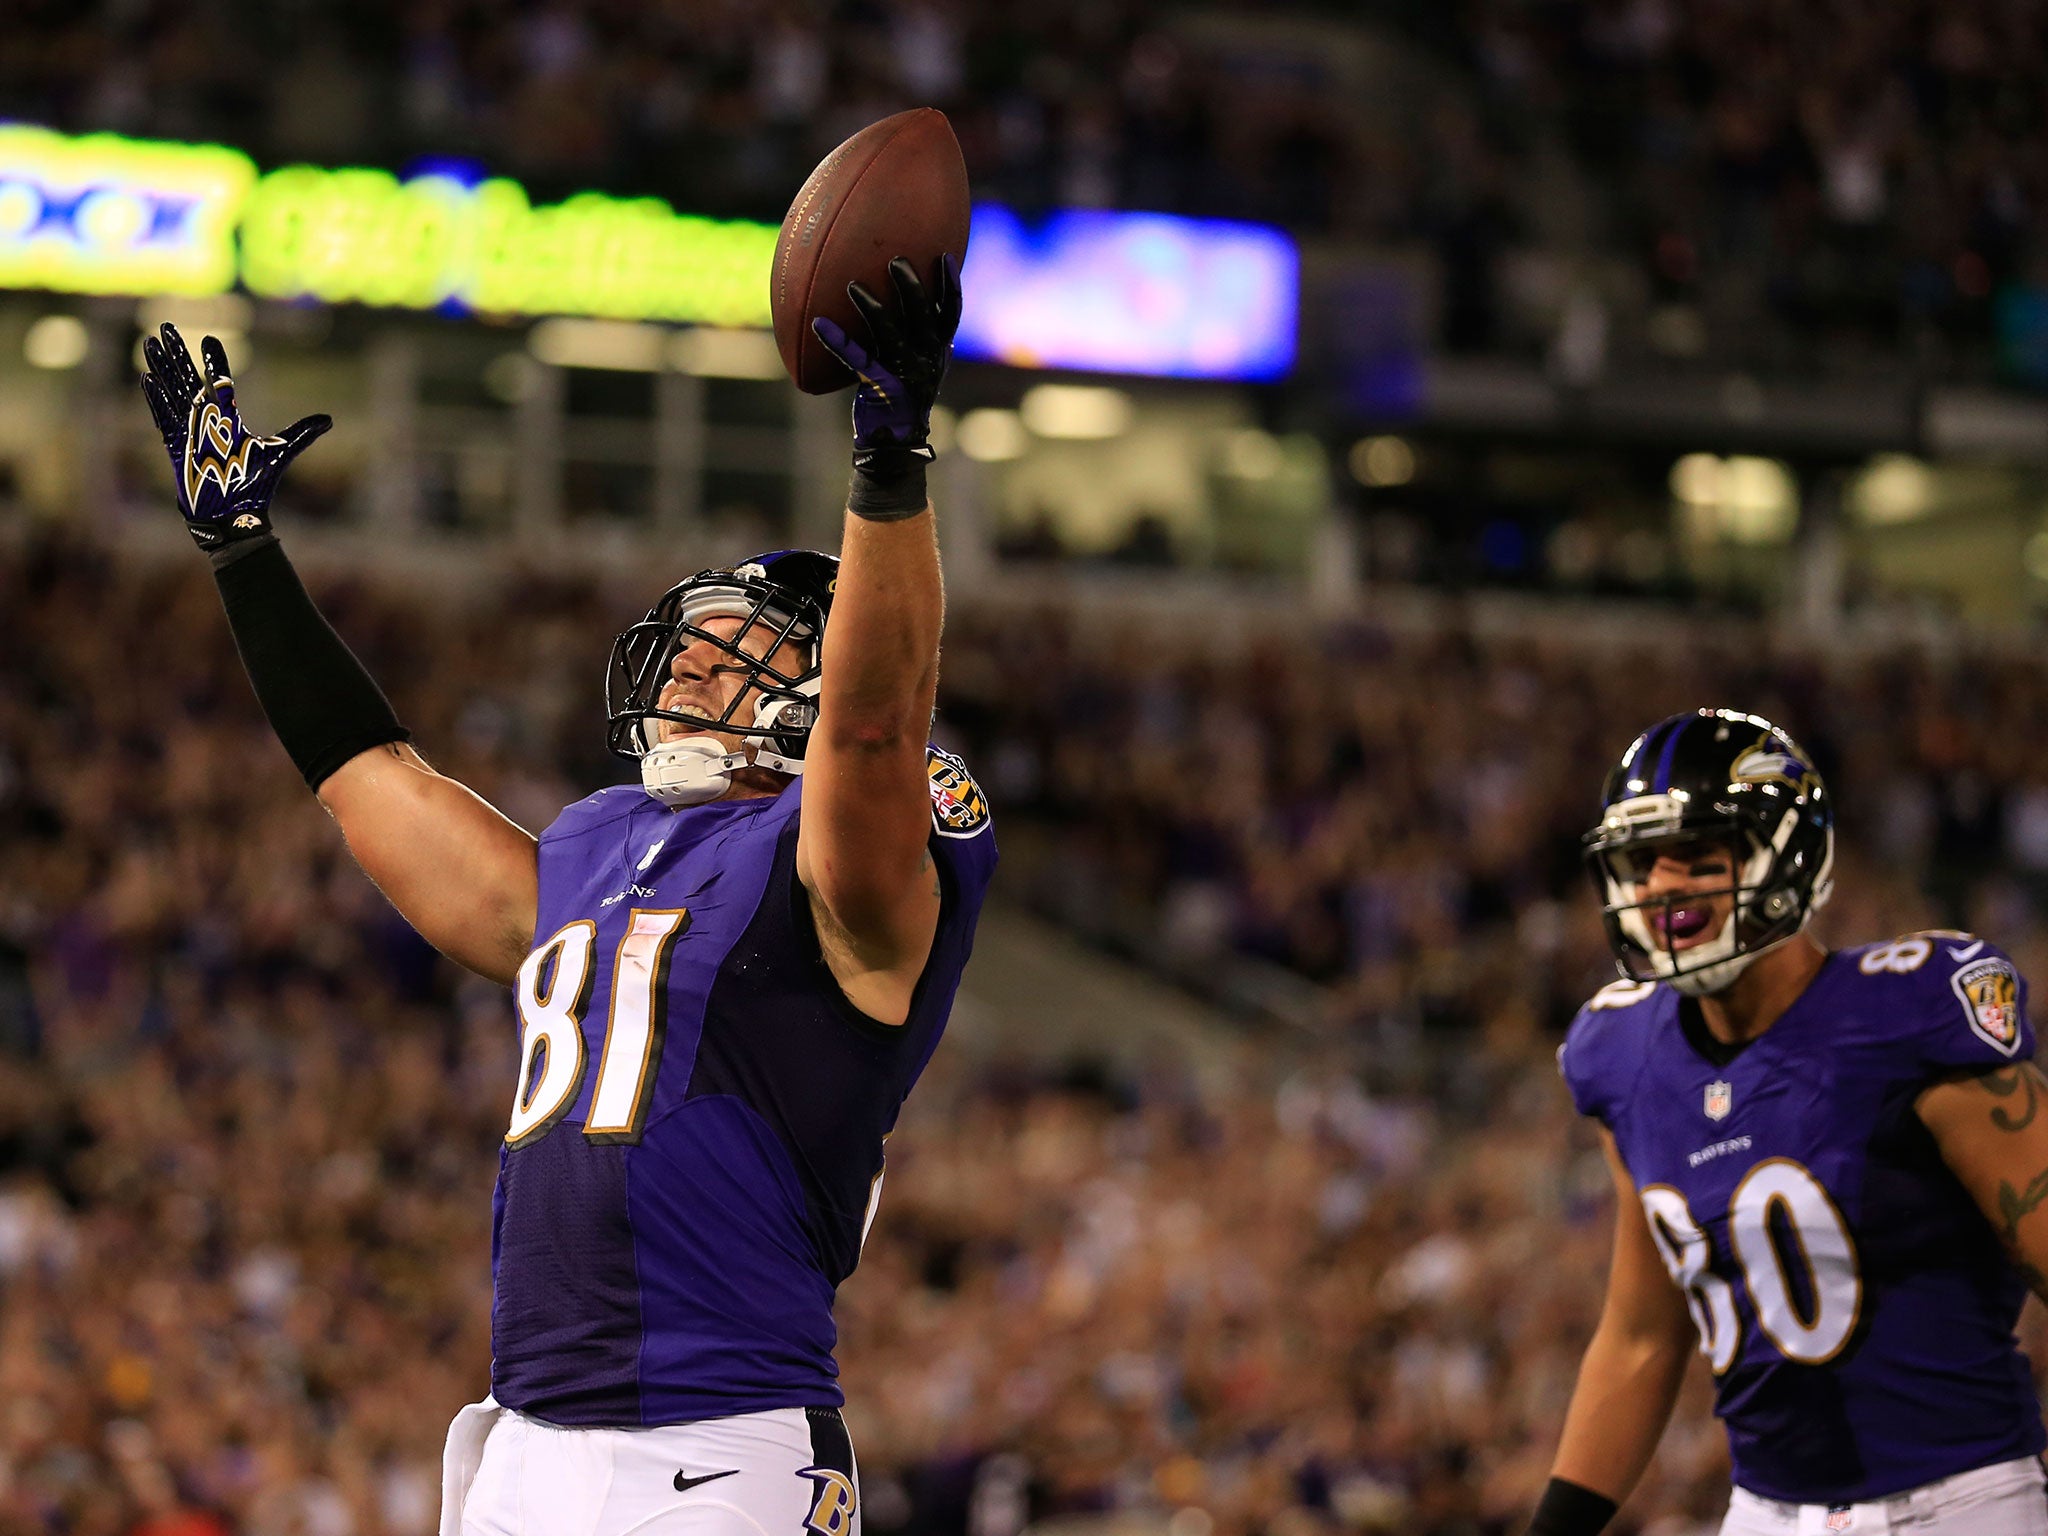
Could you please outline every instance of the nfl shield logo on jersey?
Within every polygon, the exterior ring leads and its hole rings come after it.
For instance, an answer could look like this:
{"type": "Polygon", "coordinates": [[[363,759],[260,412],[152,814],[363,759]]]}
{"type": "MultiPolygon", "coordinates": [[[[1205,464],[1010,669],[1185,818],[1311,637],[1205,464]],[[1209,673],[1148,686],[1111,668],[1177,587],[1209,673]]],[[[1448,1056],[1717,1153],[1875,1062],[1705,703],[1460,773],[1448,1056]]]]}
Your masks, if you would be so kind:
{"type": "Polygon", "coordinates": [[[1972,1030],[2003,1053],[2012,1056],[2020,1043],[2019,981],[2013,965],[2002,957],[1990,957],[1962,967],[1951,978],[1952,989],[1963,1005],[1972,1030]]]}
{"type": "Polygon", "coordinates": [[[1846,1531],[1853,1527],[1855,1520],[1855,1512],[1852,1506],[1836,1505],[1828,1508],[1825,1518],[1825,1527],[1831,1531],[1846,1531]]]}
{"type": "Polygon", "coordinates": [[[1704,1095],[1704,1113],[1709,1119],[1717,1122],[1727,1117],[1732,1108],[1732,1084],[1724,1080],[1718,1080],[1707,1084],[1704,1095]]]}

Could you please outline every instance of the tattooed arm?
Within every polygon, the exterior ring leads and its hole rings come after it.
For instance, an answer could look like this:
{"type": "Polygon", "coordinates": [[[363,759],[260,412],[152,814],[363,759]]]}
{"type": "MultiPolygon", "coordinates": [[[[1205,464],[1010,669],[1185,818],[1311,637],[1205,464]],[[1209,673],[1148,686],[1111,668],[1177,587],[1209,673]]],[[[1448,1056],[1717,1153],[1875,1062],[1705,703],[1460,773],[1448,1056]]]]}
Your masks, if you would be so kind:
{"type": "Polygon", "coordinates": [[[2031,1062],[1993,1068],[1941,1081],[1921,1092],[1915,1110],[1934,1137],[1945,1162],[1977,1202],[2033,1290],[2048,1300],[2048,1080],[2031,1062]]]}

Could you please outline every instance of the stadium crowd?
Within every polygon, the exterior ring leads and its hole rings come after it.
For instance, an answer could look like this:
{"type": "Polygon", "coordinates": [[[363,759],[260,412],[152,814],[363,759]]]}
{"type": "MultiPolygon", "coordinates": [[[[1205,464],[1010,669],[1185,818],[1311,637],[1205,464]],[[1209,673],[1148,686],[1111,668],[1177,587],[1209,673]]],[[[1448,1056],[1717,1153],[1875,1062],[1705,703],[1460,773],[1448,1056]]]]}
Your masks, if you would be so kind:
{"type": "Polygon", "coordinates": [[[1055,612],[968,616],[948,634],[947,721],[965,737],[1006,817],[1004,889],[1108,945],[1175,974],[1214,997],[1248,961],[1321,983],[1324,1016],[1347,1030],[1384,1028],[1396,1018],[1426,1029],[1487,1030],[1508,1013],[1560,1030],[1606,959],[1577,850],[1603,775],[1635,731],[1678,709],[1731,702],[1787,724],[1815,755],[1837,796],[1843,837],[1833,925],[1845,934],[1882,935],[1907,911],[1995,933],[2037,971],[2048,959],[2048,777],[2025,744],[2048,725],[2048,676],[2032,657],[1902,651],[1821,662],[1809,653],[1767,654],[1752,623],[1646,615],[1625,643],[1593,643],[1550,628],[1483,638],[1464,625],[1405,635],[1363,624],[1273,632],[1242,647],[1221,647],[1184,625],[1161,632],[1107,618],[1082,631],[1055,612]]]}
{"type": "MultiPolygon", "coordinates": [[[[842,1354],[872,1533],[1007,1536],[1055,1515],[1149,1511],[1179,1536],[1498,1536],[1538,1493],[1604,1272],[1605,1176],[1549,1065],[1556,1030],[1604,968],[1573,848],[1603,765],[1637,723],[1702,699],[1754,702],[1812,738],[1842,802],[1847,858],[1828,932],[1853,940],[1945,919],[1978,923],[2043,975],[2039,903],[2048,890],[2048,783],[2030,746],[2048,732],[2048,677],[2037,664],[1898,653],[1823,666],[1764,660],[1706,628],[1644,633],[1637,647],[1336,628],[1227,648],[1060,611],[960,615],[948,643],[943,730],[968,750],[994,800],[1007,864],[998,888],[1205,988],[1237,960],[1299,978],[1322,1010],[1306,1047],[1247,1034],[1235,1087],[1206,1086],[1169,1062],[1130,1077],[1084,1063],[938,1060],[892,1144],[889,1189],[861,1271],[841,1297],[842,1354]]],[[[14,542],[0,561],[0,1311],[0,1536],[411,1536],[433,1529],[444,1424],[487,1379],[489,1189],[516,1066],[508,999],[435,959],[356,872],[257,715],[204,572],[47,535],[14,542]]],[[[607,776],[593,687],[608,636],[647,596],[530,572],[463,597],[362,577],[316,582],[326,610],[383,680],[429,756],[531,827],[607,776]]],[[[1705,1533],[1725,1492],[1725,1458],[1698,1379],[1630,1520],[1660,1536],[1705,1533]]]]}
{"type": "Polygon", "coordinates": [[[1170,13],[1137,0],[996,10],[951,0],[891,0],[855,5],[783,0],[765,6],[694,0],[650,5],[604,0],[446,0],[301,6],[289,14],[240,0],[194,8],[150,0],[99,0],[80,9],[41,4],[0,42],[0,85],[25,116],[71,130],[97,129],[238,143],[270,164],[301,157],[370,159],[399,167],[417,156],[471,156],[549,192],[598,186],[668,195],[690,210],[777,218],[821,152],[868,121],[912,105],[940,105],[954,117],[979,194],[1026,205],[1115,205],[1270,217],[1317,230],[1343,221],[1338,175],[1355,130],[1334,73],[1312,48],[1187,32],[1170,13]]]}
{"type": "Polygon", "coordinates": [[[998,8],[941,0],[736,5],[717,0],[441,0],[340,5],[39,0],[14,7],[0,45],[0,89],[12,115],[64,128],[236,142],[270,165],[301,159],[404,165],[451,155],[522,177],[545,196],[591,186],[664,195],[691,211],[776,218],[821,152],[860,125],[910,104],[943,106],[960,130],[978,196],[1025,206],[1114,206],[1274,220],[1305,232],[1436,251],[1444,340],[1471,349],[1540,342],[1558,304],[1521,291],[1584,286],[1603,258],[1630,278],[1605,296],[1623,314],[1667,313],[1649,341],[1668,353],[1774,348],[1750,361],[1810,367],[1814,341],[1842,336],[1921,350],[1915,366],[1989,365],[1997,295],[2044,280],[2037,211],[2048,197],[2048,124],[2035,82],[2047,40],[2041,7],[2001,0],[1788,6],[1757,0],[1475,0],[1449,7],[1390,0],[1368,15],[1310,4],[1248,16],[1129,0],[998,8]],[[1546,252],[1536,279],[1514,252],[1546,252]]]}
{"type": "Polygon", "coordinates": [[[1934,335],[1975,341],[1983,364],[1998,296],[2045,279],[2040,211],[2048,197],[2048,112],[2033,82],[2048,39],[2048,14],[2007,0],[1794,6],[1690,0],[1472,0],[1445,39],[1482,83],[1489,116],[1521,139],[1566,147],[1591,199],[1592,239],[1632,254],[1653,298],[1704,321],[1705,336],[1666,333],[1664,351],[1747,344],[1750,365],[1809,369],[1815,342],[1855,336],[1857,366],[1953,366],[1929,350],[1934,335]]]}

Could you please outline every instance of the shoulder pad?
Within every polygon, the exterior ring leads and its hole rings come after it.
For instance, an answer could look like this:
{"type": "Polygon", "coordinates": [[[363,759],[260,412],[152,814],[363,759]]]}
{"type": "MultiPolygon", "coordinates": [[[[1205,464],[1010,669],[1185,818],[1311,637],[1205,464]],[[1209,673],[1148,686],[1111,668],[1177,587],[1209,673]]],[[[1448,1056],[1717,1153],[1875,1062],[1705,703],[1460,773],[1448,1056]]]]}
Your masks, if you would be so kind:
{"type": "Polygon", "coordinates": [[[2025,1016],[2025,983],[2009,956],[1990,942],[1969,933],[1931,929],[1853,951],[1860,976],[1887,979],[1919,993],[1918,1001],[1904,1005],[1923,1034],[1923,1047],[1932,1060],[1957,1065],[1988,1063],[2032,1053],[2032,1033],[2025,1016]]]}
{"type": "Polygon", "coordinates": [[[1601,988],[1578,1012],[1558,1052],[1558,1065],[1580,1113],[1608,1121],[1620,1091],[1636,1075],[1649,1034],[1647,1021],[1630,1015],[1657,1001],[1664,989],[1656,981],[1640,982],[1623,979],[1601,988]]]}
{"type": "Polygon", "coordinates": [[[1639,981],[1619,979],[1601,988],[1584,1005],[1583,1012],[1599,1012],[1633,1007],[1650,999],[1661,984],[1654,980],[1639,981]]]}
{"type": "Polygon", "coordinates": [[[1932,966],[1937,972],[1944,963],[1940,951],[1946,948],[1950,960],[1967,961],[1986,948],[1985,942],[1968,933],[1954,930],[1924,930],[1852,949],[1848,953],[1856,957],[1859,971],[1865,976],[1912,975],[1932,966]]]}
{"type": "Polygon", "coordinates": [[[639,786],[614,785],[603,788],[565,807],[542,833],[543,842],[575,836],[605,827],[629,815],[643,803],[651,803],[639,786]]]}

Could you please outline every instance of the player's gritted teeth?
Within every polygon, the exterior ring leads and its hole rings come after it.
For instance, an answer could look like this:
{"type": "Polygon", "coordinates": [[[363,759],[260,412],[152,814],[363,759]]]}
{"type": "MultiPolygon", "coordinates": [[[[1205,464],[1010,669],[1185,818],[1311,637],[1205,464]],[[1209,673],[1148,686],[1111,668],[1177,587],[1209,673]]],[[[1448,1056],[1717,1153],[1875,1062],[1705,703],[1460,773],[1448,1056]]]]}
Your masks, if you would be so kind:
{"type": "MultiPolygon", "coordinates": [[[[714,684],[692,681],[672,681],[663,687],[657,699],[657,708],[714,719],[720,714],[724,706],[724,700],[718,697],[720,691],[714,684]]],[[[699,733],[703,728],[694,728],[680,721],[661,719],[653,722],[657,742],[665,742],[686,735],[699,733]]]]}

